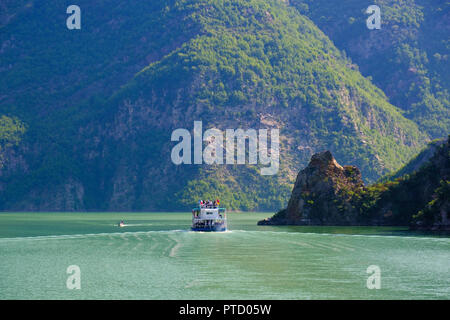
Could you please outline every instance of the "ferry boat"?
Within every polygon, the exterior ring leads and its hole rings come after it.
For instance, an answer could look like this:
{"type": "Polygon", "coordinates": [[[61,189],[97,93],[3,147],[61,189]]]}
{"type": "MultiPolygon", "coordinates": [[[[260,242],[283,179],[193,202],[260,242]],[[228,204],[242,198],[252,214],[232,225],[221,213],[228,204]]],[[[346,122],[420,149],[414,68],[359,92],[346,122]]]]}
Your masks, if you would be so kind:
{"type": "Polygon", "coordinates": [[[226,209],[215,206],[201,206],[192,210],[192,231],[197,231],[212,232],[225,231],[227,230],[226,209]]]}

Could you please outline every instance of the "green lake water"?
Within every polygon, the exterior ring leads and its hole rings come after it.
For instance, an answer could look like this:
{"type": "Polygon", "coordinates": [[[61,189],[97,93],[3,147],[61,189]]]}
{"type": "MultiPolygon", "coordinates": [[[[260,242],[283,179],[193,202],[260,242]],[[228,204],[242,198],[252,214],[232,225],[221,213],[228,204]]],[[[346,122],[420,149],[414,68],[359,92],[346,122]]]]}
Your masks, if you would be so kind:
{"type": "Polygon", "coordinates": [[[257,226],[256,221],[272,215],[268,213],[228,213],[229,231],[221,233],[202,233],[189,231],[191,214],[187,213],[0,213],[0,299],[450,299],[450,238],[409,232],[404,228],[366,227],[321,227],[257,226]],[[72,264],[80,267],[81,290],[70,290],[66,287],[67,269],[72,264]],[[369,275],[366,271],[371,264],[381,269],[381,289],[367,289],[366,282],[369,275]],[[126,226],[118,229],[117,221],[125,219],[126,226]]]}

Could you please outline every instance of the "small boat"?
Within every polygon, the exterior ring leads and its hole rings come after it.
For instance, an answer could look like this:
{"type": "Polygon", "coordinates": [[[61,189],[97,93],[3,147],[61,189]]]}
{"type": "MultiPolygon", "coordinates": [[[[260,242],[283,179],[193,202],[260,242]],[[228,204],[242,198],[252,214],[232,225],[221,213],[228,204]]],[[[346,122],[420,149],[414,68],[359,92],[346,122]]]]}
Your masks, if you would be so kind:
{"type": "Polygon", "coordinates": [[[124,221],[122,221],[118,223],[118,227],[124,227],[125,225],[124,221]]]}
{"type": "Polygon", "coordinates": [[[192,231],[214,232],[227,231],[226,209],[213,206],[201,206],[192,210],[192,231]]]}

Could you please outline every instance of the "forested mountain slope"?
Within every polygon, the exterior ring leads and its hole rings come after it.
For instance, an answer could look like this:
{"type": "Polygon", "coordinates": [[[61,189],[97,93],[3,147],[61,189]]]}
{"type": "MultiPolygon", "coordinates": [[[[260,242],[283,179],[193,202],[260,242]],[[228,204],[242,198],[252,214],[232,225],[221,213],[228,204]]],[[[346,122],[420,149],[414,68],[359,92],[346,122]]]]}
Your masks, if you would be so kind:
{"type": "Polygon", "coordinates": [[[0,63],[0,111],[3,116],[2,129],[15,143],[1,142],[2,164],[0,175],[0,210],[173,210],[189,207],[200,198],[219,197],[230,209],[267,210],[281,207],[286,203],[298,169],[305,165],[314,152],[329,148],[340,162],[357,164],[367,182],[399,167],[420,150],[428,138],[413,121],[406,119],[398,108],[389,103],[386,94],[359,73],[357,69],[310,20],[282,1],[264,0],[128,1],[111,0],[102,2],[78,1],[82,14],[82,30],[68,30],[65,25],[67,3],[56,1],[24,1],[23,6],[9,7],[2,16],[0,63]],[[257,165],[174,165],[171,160],[171,132],[179,127],[192,130],[194,121],[202,121],[204,130],[214,127],[221,129],[280,129],[280,171],[275,176],[261,176],[257,165]]]}
{"type": "Polygon", "coordinates": [[[302,13],[311,18],[330,38],[340,50],[344,51],[359,68],[364,76],[370,76],[375,84],[383,90],[392,104],[405,110],[405,116],[417,122],[433,139],[445,137],[450,131],[449,89],[450,85],[450,44],[449,40],[450,26],[450,2],[445,0],[428,1],[424,0],[354,0],[336,1],[314,0],[291,0],[290,3],[302,13]],[[366,21],[370,15],[365,11],[371,4],[380,6],[381,30],[367,30],[366,21]]]}

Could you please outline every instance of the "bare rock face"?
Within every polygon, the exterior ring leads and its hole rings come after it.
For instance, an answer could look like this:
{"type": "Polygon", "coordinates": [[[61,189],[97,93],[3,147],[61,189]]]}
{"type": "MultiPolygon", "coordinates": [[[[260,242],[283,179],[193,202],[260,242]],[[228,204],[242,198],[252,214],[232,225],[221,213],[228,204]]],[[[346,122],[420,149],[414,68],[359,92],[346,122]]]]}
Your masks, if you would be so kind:
{"type": "Polygon", "coordinates": [[[329,150],[312,156],[309,165],[298,174],[288,205],[287,209],[281,211],[273,217],[259,222],[260,225],[271,224],[353,224],[358,210],[352,205],[352,199],[353,195],[361,191],[364,187],[360,171],[356,166],[344,166],[339,165],[329,150]]]}

